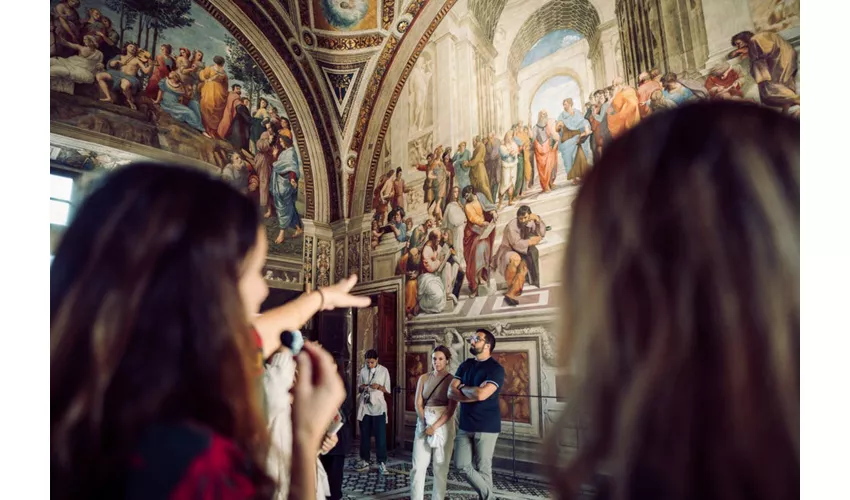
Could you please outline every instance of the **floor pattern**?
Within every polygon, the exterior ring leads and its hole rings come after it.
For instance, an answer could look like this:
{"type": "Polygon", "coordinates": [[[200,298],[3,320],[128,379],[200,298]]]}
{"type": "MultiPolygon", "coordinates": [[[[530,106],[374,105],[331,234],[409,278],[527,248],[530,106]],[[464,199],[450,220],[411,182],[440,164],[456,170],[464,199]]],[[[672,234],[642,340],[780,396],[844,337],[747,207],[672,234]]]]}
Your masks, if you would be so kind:
{"type": "MultiPolygon", "coordinates": [[[[357,458],[355,454],[347,457],[343,483],[344,499],[400,500],[410,498],[410,485],[409,474],[412,467],[408,456],[390,457],[387,463],[387,474],[380,475],[374,464],[369,471],[360,473],[352,469],[353,465],[357,458]]],[[[551,498],[547,484],[540,480],[518,475],[516,481],[510,473],[494,470],[494,483],[496,498],[500,500],[530,500],[551,498]]],[[[453,500],[478,499],[477,495],[454,467],[449,471],[447,498],[453,500]]],[[[426,499],[430,496],[432,481],[432,472],[430,466],[426,483],[426,499]]]]}

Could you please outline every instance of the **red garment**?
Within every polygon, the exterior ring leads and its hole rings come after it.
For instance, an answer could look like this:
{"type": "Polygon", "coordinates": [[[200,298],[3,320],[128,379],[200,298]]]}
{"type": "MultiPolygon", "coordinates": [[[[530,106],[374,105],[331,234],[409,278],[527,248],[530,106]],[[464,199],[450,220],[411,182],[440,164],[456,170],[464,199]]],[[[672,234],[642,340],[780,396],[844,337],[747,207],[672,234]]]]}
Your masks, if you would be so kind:
{"type": "Polygon", "coordinates": [[[228,136],[236,115],[236,107],[241,101],[241,94],[233,91],[231,91],[228,95],[223,114],[217,128],[217,136],[225,140],[228,136]]]}
{"type": "Polygon", "coordinates": [[[235,468],[235,461],[244,460],[242,453],[232,442],[217,435],[213,434],[206,452],[196,457],[189,466],[182,480],[171,494],[171,500],[239,500],[254,497],[254,486],[246,476],[235,468]]]}
{"type": "Polygon", "coordinates": [[[157,98],[159,90],[159,85],[160,80],[166,77],[169,73],[175,69],[176,65],[175,60],[171,57],[166,57],[160,54],[156,56],[156,65],[152,72],[147,86],[145,92],[148,97],[153,100],[157,98]]]}
{"type": "Polygon", "coordinates": [[[730,69],[725,76],[715,76],[714,74],[710,74],[706,80],[705,87],[713,98],[726,87],[731,87],[725,94],[725,96],[744,97],[740,84],[736,82],[739,80],[740,76],[734,69],[730,69]]]}
{"type": "Polygon", "coordinates": [[[252,471],[252,465],[243,452],[234,442],[200,425],[178,424],[153,425],[140,439],[135,454],[130,457],[128,471],[123,498],[130,500],[247,500],[255,497],[256,489],[250,478],[261,471],[252,471]]]}
{"type": "Polygon", "coordinates": [[[641,83],[637,90],[639,105],[639,111],[642,118],[646,116],[650,113],[650,109],[648,105],[652,93],[657,90],[663,90],[661,84],[654,80],[648,80],[641,83]]]}
{"type": "MultiPolygon", "coordinates": [[[[464,250],[464,256],[467,263],[467,269],[466,276],[472,295],[476,294],[478,286],[477,277],[479,270],[485,282],[489,281],[490,265],[496,232],[495,230],[491,231],[488,237],[484,239],[480,238],[480,233],[476,232],[474,224],[467,222],[464,228],[464,236],[463,240],[464,250]],[[479,261],[477,257],[477,251],[479,246],[483,246],[484,256],[483,261],[479,261]]],[[[489,222],[493,219],[489,212],[485,212],[485,219],[489,222]]]]}

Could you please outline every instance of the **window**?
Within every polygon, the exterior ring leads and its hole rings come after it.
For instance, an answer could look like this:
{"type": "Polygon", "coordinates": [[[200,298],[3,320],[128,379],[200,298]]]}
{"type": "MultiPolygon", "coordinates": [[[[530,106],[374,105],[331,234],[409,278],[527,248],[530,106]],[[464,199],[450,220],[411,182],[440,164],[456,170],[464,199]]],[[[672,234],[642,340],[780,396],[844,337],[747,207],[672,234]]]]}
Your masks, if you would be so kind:
{"type": "Polygon", "coordinates": [[[70,177],[51,173],[50,178],[50,223],[53,224],[63,226],[67,225],[70,216],[72,195],[74,183],[74,179],[70,177]]]}

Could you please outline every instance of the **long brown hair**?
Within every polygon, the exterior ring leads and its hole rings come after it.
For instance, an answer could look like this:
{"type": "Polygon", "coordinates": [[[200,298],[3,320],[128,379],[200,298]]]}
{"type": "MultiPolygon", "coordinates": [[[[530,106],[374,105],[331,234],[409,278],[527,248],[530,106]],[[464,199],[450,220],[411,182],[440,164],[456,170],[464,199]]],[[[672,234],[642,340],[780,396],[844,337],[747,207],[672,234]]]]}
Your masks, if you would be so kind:
{"type": "Polygon", "coordinates": [[[572,414],[564,413],[557,432],[578,424],[582,432],[579,450],[569,465],[557,464],[557,443],[548,449],[554,489],[563,498],[575,498],[581,485],[597,481],[605,486],[604,496],[611,500],[662,499],[780,500],[799,498],[799,121],[751,104],[695,104],[654,115],[612,144],[588,176],[576,200],[565,267],[565,336],[559,352],[561,368],[576,376],[572,414]]]}
{"type": "Polygon", "coordinates": [[[268,440],[255,388],[257,352],[238,288],[246,257],[255,244],[260,221],[257,208],[245,197],[222,182],[198,171],[170,166],[140,164],[119,169],[86,199],[64,236],[51,267],[51,484],[56,498],[121,497],[127,461],[144,431],[159,423],[197,423],[237,443],[252,464],[252,480],[262,496],[270,497],[275,485],[264,471],[268,440]]]}

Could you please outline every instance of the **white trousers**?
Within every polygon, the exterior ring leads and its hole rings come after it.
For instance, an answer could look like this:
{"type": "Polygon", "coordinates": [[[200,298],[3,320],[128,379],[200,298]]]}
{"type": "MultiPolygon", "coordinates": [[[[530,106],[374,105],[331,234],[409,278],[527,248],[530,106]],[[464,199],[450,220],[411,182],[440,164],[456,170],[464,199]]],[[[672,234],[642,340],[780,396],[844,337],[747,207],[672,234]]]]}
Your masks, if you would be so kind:
{"type": "MultiPolygon", "coordinates": [[[[447,475],[450,467],[456,432],[455,424],[456,420],[452,418],[437,431],[445,431],[445,443],[441,454],[428,444],[427,436],[419,431],[426,426],[418,422],[416,436],[414,440],[412,458],[412,468],[410,473],[411,483],[411,500],[424,500],[425,483],[427,475],[427,469],[433,458],[433,476],[434,474],[431,500],[444,500],[447,487],[447,475]]],[[[426,420],[429,424],[437,420],[447,407],[425,407],[426,420]]]]}

